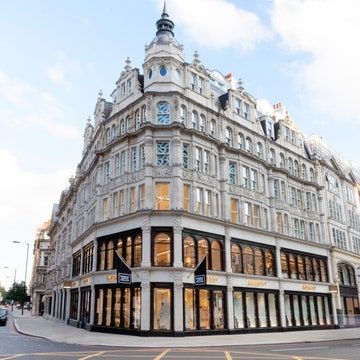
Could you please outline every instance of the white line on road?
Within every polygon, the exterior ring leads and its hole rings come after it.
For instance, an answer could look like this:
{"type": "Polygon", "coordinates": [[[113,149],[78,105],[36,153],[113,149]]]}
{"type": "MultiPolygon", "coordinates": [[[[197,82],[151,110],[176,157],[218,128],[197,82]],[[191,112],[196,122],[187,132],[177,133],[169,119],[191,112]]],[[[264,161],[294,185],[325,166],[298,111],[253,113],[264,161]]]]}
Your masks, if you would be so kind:
{"type": "Polygon", "coordinates": [[[226,360],[232,360],[232,358],[229,352],[227,351],[225,351],[226,360]]]}
{"type": "Polygon", "coordinates": [[[156,357],[155,356],[154,360],[159,360],[163,358],[170,350],[171,349],[167,349],[164,351],[156,357]]]}
{"type": "Polygon", "coordinates": [[[96,356],[98,356],[106,352],[104,351],[99,351],[101,352],[94,353],[90,355],[80,358],[78,359],[81,360],[86,360],[92,358],[96,356]]]}
{"type": "Polygon", "coordinates": [[[22,356],[26,355],[24,354],[19,354],[11,356],[4,358],[0,359],[2,360],[7,360],[16,358],[22,356]]]}
{"type": "Polygon", "coordinates": [[[295,348],[279,349],[271,349],[272,352],[276,352],[289,351],[308,350],[321,349],[326,349],[330,347],[328,346],[324,346],[322,347],[311,347],[295,348]]]}

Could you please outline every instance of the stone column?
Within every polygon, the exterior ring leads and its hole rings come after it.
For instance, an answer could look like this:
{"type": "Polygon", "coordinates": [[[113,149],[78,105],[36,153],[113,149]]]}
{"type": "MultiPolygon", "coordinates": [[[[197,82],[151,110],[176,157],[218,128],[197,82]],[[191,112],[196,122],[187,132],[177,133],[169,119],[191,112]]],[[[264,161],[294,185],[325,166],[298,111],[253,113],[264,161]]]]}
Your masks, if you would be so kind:
{"type": "Polygon", "coordinates": [[[94,271],[94,273],[97,269],[98,253],[98,242],[95,238],[94,243],[93,258],[93,262],[92,271],[94,271]]]}
{"type": "Polygon", "coordinates": [[[69,318],[70,314],[70,289],[66,289],[67,296],[66,297],[66,302],[65,321],[66,323],[69,318]]]}
{"type": "Polygon", "coordinates": [[[95,325],[94,323],[95,319],[96,305],[96,299],[95,286],[93,285],[91,285],[91,294],[90,317],[90,323],[91,325],[95,325]]]}
{"type": "Polygon", "coordinates": [[[77,321],[81,320],[80,319],[81,302],[81,293],[80,289],[81,281],[79,281],[78,296],[78,300],[77,315],[77,321]]]}
{"type": "Polygon", "coordinates": [[[225,232],[224,255],[225,267],[225,271],[228,273],[232,273],[231,258],[231,228],[229,227],[225,227],[225,232]]]}
{"type": "MultiPolygon", "coordinates": [[[[269,169],[267,178],[268,178],[269,193],[270,203],[270,220],[269,224],[270,228],[269,230],[275,232],[276,230],[276,212],[275,208],[274,191],[274,180],[273,176],[272,169],[269,169]]],[[[281,191],[280,188],[279,191],[281,191]]]]}
{"type": "Polygon", "coordinates": [[[153,306],[150,301],[151,300],[150,287],[150,282],[149,271],[141,271],[141,287],[142,291],[141,296],[141,330],[144,331],[149,331],[150,329],[150,318],[151,306],[153,306]]]}
{"type": "Polygon", "coordinates": [[[285,327],[286,325],[285,311],[284,294],[283,286],[282,281],[283,277],[281,267],[281,259],[280,246],[278,243],[278,239],[276,239],[277,244],[276,245],[276,252],[275,250],[276,256],[275,255],[276,263],[276,273],[279,280],[279,312],[280,326],[285,327]]]}
{"type": "Polygon", "coordinates": [[[173,243],[173,253],[174,255],[173,260],[173,265],[176,269],[176,267],[181,268],[183,267],[182,250],[182,231],[183,229],[181,225],[182,224],[181,217],[182,216],[176,216],[176,217],[173,228],[173,238],[174,236],[173,243]]]}
{"type": "Polygon", "coordinates": [[[183,310],[183,286],[182,271],[176,271],[174,274],[174,297],[173,295],[174,301],[174,331],[177,332],[182,332],[183,330],[183,321],[184,317],[183,310]]]}
{"type": "MultiPolygon", "coordinates": [[[[337,264],[333,256],[332,250],[328,251],[327,261],[328,275],[328,282],[333,285],[337,285],[338,283],[337,268],[337,264]]],[[[332,293],[331,296],[332,315],[334,324],[338,326],[338,321],[337,310],[341,308],[342,308],[340,292],[339,294],[339,286],[338,288],[338,292],[336,293],[332,293]]]]}
{"type": "Polygon", "coordinates": [[[233,288],[231,278],[228,278],[227,293],[226,292],[227,312],[227,325],[230,330],[234,329],[234,319],[233,300],[233,288]]]}
{"type": "Polygon", "coordinates": [[[143,223],[142,230],[142,261],[141,266],[144,267],[150,267],[151,265],[151,232],[150,219],[147,215],[143,223]]]}
{"type": "Polygon", "coordinates": [[[228,201],[227,190],[227,183],[226,185],[228,173],[226,167],[227,158],[226,157],[226,152],[224,148],[223,148],[221,149],[220,150],[220,158],[219,156],[220,164],[219,168],[220,176],[220,213],[221,211],[220,219],[225,220],[229,220],[230,218],[230,211],[229,207],[230,201],[228,201]]]}

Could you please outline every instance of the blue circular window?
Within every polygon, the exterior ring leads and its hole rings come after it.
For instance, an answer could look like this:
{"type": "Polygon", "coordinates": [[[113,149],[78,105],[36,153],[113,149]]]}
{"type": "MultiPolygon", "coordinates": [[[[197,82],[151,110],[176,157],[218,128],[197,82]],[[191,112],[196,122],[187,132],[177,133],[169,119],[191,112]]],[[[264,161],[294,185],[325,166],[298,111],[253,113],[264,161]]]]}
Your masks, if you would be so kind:
{"type": "Polygon", "coordinates": [[[167,70],[165,66],[161,66],[159,70],[161,76],[166,76],[167,72],[167,70]]]}

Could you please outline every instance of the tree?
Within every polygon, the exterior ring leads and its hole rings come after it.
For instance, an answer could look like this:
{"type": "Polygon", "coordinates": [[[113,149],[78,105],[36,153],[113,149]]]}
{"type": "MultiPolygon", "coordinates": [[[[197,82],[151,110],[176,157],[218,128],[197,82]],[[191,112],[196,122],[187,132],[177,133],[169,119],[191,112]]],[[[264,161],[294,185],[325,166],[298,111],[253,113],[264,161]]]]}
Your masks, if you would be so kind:
{"type": "Polygon", "coordinates": [[[23,315],[23,311],[24,303],[30,300],[30,298],[27,294],[27,289],[24,281],[23,281],[19,283],[15,282],[5,295],[4,299],[7,301],[11,301],[16,302],[21,304],[22,312],[23,315]]]}

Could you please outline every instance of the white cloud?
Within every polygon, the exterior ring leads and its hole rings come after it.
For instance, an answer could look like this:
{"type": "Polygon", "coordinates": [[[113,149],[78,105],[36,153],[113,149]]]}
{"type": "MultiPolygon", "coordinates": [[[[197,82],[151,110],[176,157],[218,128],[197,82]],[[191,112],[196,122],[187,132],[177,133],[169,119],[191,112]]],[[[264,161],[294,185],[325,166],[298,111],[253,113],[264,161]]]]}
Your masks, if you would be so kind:
{"type": "MultiPolygon", "coordinates": [[[[261,22],[256,14],[242,9],[228,1],[224,0],[168,0],[167,3],[168,12],[178,25],[182,26],[183,31],[189,35],[193,40],[201,45],[217,49],[221,49],[231,47],[244,51],[252,50],[257,44],[264,40],[268,39],[271,35],[269,31],[261,22]]],[[[159,7],[163,5],[163,1],[158,0],[159,7]]]]}
{"type": "Polygon", "coordinates": [[[265,99],[257,99],[256,102],[257,108],[261,113],[265,115],[272,116],[274,112],[273,105],[272,105],[265,99]]]}
{"type": "MultiPolygon", "coordinates": [[[[61,192],[68,183],[67,180],[73,171],[68,169],[62,169],[52,173],[48,173],[40,174],[27,171],[21,168],[16,157],[7,150],[0,148],[0,163],[2,167],[2,175],[0,179],[0,226],[2,234],[2,250],[0,253],[0,264],[3,266],[9,266],[16,267],[18,271],[18,280],[23,279],[25,266],[24,262],[25,258],[25,251],[22,247],[13,245],[12,240],[18,240],[30,243],[29,259],[30,263],[32,258],[31,253],[33,238],[37,226],[50,218],[52,209],[52,204],[58,202],[61,192]]],[[[6,279],[10,274],[0,271],[0,282],[9,284],[13,278],[6,279]]],[[[31,267],[29,263],[28,272],[28,281],[31,267]]]]}
{"type": "Polygon", "coordinates": [[[274,29],[281,37],[284,45],[290,52],[304,53],[306,60],[293,64],[293,75],[299,86],[301,98],[321,115],[325,115],[336,121],[360,122],[359,112],[360,92],[360,49],[357,44],[360,33],[360,1],[353,0],[274,0],[272,12],[272,21],[274,29]]]}
{"type": "Polygon", "coordinates": [[[70,79],[81,74],[80,66],[78,62],[70,59],[65,53],[61,51],[57,51],[55,54],[55,64],[48,67],[46,71],[49,78],[52,82],[58,85],[62,86],[67,90],[71,89],[72,85],[70,79]]]}
{"type": "Polygon", "coordinates": [[[69,117],[70,110],[58,103],[55,97],[48,93],[40,90],[29,84],[9,77],[5,72],[0,69],[0,121],[8,126],[17,127],[32,127],[44,129],[53,135],[61,139],[70,139],[79,138],[79,131],[73,126],[65,123],[61,120],[69,117]]]}

